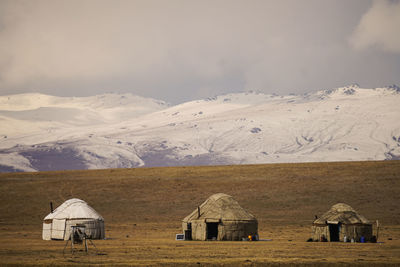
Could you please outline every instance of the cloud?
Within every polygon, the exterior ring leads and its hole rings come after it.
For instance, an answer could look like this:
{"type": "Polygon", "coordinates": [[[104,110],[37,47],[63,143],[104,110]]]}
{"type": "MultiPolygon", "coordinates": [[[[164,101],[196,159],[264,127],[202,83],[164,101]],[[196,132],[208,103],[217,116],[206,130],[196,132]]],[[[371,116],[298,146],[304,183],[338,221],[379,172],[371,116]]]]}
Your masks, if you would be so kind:
{"type": "Polygon", "coordinates": [[[265,45],[265,37],[260,37],[260,44],[251,44],[256,33],[271,27],[264,27],[262,12],[249,9],[243,11],[243,5],[235,1],[203,2],[174,0],[168,1],[126,1],[88,0],[48,1],[44,0],[32,1],[0,1],[0,86],[4,91],[10,88],[32,88],[51,91],[71,90],[78,94],[83,88],[88,92],[109,88],[109,90],[131,87],[139,94],[153,89],[153,95],[166,95],[165,90],[177,95],[186,93],[181,88],[179,93],[175,87],[187,87],[187,89],[220,87],[229,86],[230,82],[224,84],[223,79],[230,80],[239,67],[244,68],[255,58],[252,47],[265,45]],[[225,12],[226,7],[229,2],[229,12],[225,12]],[[208,6],[213,2],[213,7],[208,6]]]}
{"type": "Polygon", "coordinates": [[[307,91],[338,86],[355,81],[363,85],[363,80],[376,76],[390,84],[398,82],[399,65],[396,60],[389,64],[387,59],[363,55],[362,62],[353,56],[353,51],[345,40],[371,3],[364,0],[340,1],[254,0],[250,1],[238,0],[165,0],[0,0],[0,95],[33,91],[56,95],[77,96],[98,94],[111,91],[153,97],[175,103],[222,93],[249,90],[284,94],[292,92],[301,93],[307,91]],[[370,61],[382,72],[377,73],[371,67],[370,61]]]}
{"type": "Polygon", "coordinates": [[[400,1],[379,0],[375,0],[369,10],[364,14],[350,39],[350,44],[356,49],[361,50],[366,49],[371,47],[375,47],[384,51],[396,53],[400,53],[400,1]]]}

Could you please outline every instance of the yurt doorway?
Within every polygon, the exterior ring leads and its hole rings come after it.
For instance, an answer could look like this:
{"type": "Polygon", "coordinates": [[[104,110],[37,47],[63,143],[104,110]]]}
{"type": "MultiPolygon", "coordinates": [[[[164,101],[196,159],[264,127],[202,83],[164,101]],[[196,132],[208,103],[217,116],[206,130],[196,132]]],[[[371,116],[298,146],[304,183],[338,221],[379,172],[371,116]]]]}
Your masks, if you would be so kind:
{"type": "Polygon", "coordinates": [[[214,223],[206,223],[207,225],[207,239],[213,240],[211,239],[217,239],[218,237],[218,223],[212,222],[214,223]]]}
{"type": "Polygon", "coordinates": [[[328,224],[330,237],[330,241],[332,242],[339,241],[339,224],[328,224]]]}
{"type": "Polygon", "coordinates": [[[187,230],[184,231],[185,239],[186,240],[192,240],[192,225],[191,223],[187,223],[187,230]]]}

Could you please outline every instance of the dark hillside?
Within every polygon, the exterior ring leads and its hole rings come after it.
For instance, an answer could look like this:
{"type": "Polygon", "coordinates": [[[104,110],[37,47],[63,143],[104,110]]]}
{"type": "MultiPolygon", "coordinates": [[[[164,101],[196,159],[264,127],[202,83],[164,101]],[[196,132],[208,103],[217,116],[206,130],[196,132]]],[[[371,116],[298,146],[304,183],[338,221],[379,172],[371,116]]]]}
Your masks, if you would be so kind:
{"type": "Polygon", "coordinates": [[[177,167],[155,168],[118,169],[79,171],[66,171],[31,173],[9,173],[0,175],[0,195],[2,220],[10,223],[29,222],[36,227],[49,210],[49,202],[53,201],[55,206],[72,197],[82,198],[95,208],[111,223],[118,223],[136,221],[168,221],[180,224],[180,220],[213,193],[223,192],[234,196],[242,206],[251,211],[264,224],[309,224],[316,214],[321,214],[338,202],[347,203],[371,220],[377,219],[386,224],[400,224],[400,211],[398,207],[400,200],[400,161],[374,162],[318,163],[221,166],[209,167],[177,167]]]}

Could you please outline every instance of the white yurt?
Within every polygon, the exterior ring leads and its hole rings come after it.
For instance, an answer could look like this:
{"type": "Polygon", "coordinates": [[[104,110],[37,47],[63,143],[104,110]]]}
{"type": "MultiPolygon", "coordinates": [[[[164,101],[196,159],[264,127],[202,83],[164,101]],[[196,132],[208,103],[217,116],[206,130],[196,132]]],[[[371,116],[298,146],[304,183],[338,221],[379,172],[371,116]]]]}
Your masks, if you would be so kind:
{"type": "Polygon", "coordinates": [[[102,239],[105,237],[104,224],[104,218],[84,201],[76,198],[74,198],[66,201],[45,217],[43,221],[43,231],[42,236],[43,240],[66,240],[70,239],[71,230],[71,226],[85,226],[85,232],[87,237],[91,239],[102,239]]]}

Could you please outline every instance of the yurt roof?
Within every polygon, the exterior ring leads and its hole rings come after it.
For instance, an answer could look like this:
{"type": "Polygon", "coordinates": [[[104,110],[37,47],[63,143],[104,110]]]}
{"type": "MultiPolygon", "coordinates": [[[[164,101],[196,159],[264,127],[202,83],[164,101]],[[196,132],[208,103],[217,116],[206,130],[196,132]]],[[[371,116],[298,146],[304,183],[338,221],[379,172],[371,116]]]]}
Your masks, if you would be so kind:
{"type": "Polygon", "coordinates": [[[340,203],[333,205],[330,210],[329,210],[325,213],[319,218],[314,221],[314,224],[321,224],[332,223],[353,224],[371,224],[365,217],[359,214],[350,206],[344,203],[340,203]]]}
{"type": "Polygon", "coordinates": [[[189,215],[183,219],[184,223],[192,220],[203,219],[223,220],[232,221],[253,221],[257,219],[254,216],[242,208],[236,200],[234,200],[232,196],[222,193],[218,193],[211,196],[204,202],[199,206],[200,210],[200,218],[198,215],[198,210],[197,208],[189,215]]]}
{"type": "Polygon", "coordinates": [[[84,201],[76,198],[74,198],[66,201],[45,217],[44,220],[55,219],[96,219],[103,220],[103,217],[99,214],[91,207],[84,201]]]}

